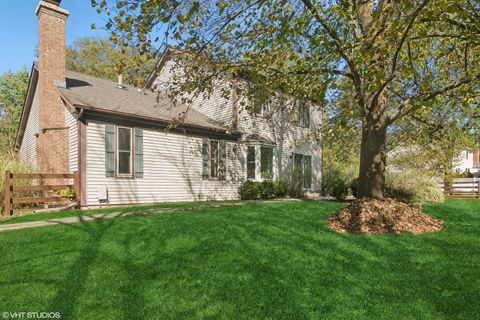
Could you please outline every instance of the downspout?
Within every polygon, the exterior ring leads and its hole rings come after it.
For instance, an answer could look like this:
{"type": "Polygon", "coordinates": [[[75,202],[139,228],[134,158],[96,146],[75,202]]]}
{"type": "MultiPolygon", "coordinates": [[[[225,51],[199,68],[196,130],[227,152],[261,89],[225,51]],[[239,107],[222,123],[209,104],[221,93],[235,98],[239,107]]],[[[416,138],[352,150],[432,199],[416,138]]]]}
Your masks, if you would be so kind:
{"type": "Polygon", "coordinates": [[[77,149],[77,158],[78,156],[77,170],[79,177],[79,187],[80,193],[78,196],[80,207],[84,207],[87,205],[86,192],[86,155],[86,149],[87,145],[86,136],[86,125],[84,117],[84,108],[80,107],[75,107],[78,114],[77,121],[77,143],[78,141],[77,149]]]}

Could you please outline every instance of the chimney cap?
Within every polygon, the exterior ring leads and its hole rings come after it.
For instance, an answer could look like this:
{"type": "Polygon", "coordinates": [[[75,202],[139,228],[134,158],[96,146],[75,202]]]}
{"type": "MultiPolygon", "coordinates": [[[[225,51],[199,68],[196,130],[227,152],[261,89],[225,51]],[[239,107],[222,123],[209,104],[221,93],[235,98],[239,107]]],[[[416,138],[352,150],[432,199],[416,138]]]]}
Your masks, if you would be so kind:
{"type": "Polygon", "coordinates": [[[69,11],[61,7],[60,6],[61,0],[40,0],[34,13],[38,16],[42,8],[47,10],[48,11],[57,13],[61,15],[67,16],[69,15],[69,11]]]}

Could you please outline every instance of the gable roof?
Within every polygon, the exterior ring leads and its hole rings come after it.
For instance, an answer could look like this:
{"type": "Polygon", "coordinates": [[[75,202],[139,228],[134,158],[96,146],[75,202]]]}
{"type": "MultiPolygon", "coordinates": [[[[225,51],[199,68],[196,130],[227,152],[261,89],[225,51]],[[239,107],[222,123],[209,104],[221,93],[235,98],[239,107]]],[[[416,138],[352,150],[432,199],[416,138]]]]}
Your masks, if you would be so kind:
{"type": "MultiPolygon", "coordinates": [[[[116,82],[87,75],[79,72],[67,71],[66,87],[56,87],[62,99],[71,107],[86,110],[92,113],[110,114],[154,122],[158,122],[164,125],[177,125],[183,128],[191,128],[236,137],[241,135],[237,132],[233,132],[221,124],[198,111],[180,102],[175,103],[167,96],[148,90],[140,90],[132,86],[126,85],[119,89],[116,82]]],[[[36,62],[33,62],[29,83],[15,142],[15,147],[18,151],[21,146],[38,80],[38,67],[36,62]]]]}
{"type": "Polygon", "coordinates": [[[186,105],[179,102],[175,103],[167,96],[148,90],[141,90],[132,86],[123,85],[123,88],[118,88],[116,82],[95,77],[72,71],[67,71],[66,88],[58,87],[61,96],[68,101],[68,103],[78,108],[84,108],[90,111],[94,111],[127,115],[134,117],[146,118],[172,124],[176,124],[220,132],[226,133],[228,129],[224,127],[219,123],[196,110],[186,105]]]}
{"type": "Polygon", "coordinates": [[[157,77],[159,73],[165,64],[171,57],[174,52],[175,51],[179,51],[174,48],[174,47],[169,45],[162,54],[160,58],[154,68],[149,75],[144,86],[145,89],[151,89],[151,88],[157,77]]]}
{"type": "Polygon", "coordinates": [[[38,75],[39,77],[38,71],[37,64],[38,63],[34,62],[31,69],[30,76],[27,88],[27,91],[24,102],[21,116],[19,124],[17,128],[15,141],[14,145],[14,149],[19,149],[21,145],[30,113],[33,100],[38,81],[38,75]]]}

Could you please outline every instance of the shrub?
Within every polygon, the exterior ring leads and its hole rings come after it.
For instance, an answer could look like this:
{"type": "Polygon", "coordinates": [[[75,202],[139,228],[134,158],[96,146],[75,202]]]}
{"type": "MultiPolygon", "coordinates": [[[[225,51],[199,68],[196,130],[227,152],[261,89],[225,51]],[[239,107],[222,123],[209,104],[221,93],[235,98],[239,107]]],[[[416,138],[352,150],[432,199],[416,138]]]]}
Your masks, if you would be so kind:
{"type": "Polygon", "coordinates": [[[444,202],[444,194],[433,179],[421,173],[411,170],[413,171],[393,172],[386,172],[385,194],[387,196],[406,203],[412,206],[420,208],[425,202],[444,202]]]}
{"type": "MultiPolygon", "coordinates": [[[[275,181],[265,180],[261,182],[248,180],[243,182],[239,189],[239,195],[242,200],[271,199],[278,197],[284,197],[286,194],[291,192],[290,186],[288,181],[284,180],[275,181]]],[[[300,193],[296,193],[297,195],[300,193]]]]}
{"type": "Polygon", "coordinates": [[[263,180],[265,181],[261,182],[260,189],[260,198],[263,199],[270,199],[275,197],[274,183],[272,181],[268,180],[263,180]]]}
{"type": "Polygon", "coordinates": [[[356,176],[354,168],[343,167],[338,165],[333,165],[333,166],[324,171],[324,189],[327,194],[339,200],[345,200],[348,195],[351,194],[352,189],[355,188],[355,194],[356,192],[356,185],[354,177],[356,176]]]}
{"type": "Polygon", "coordinates": [[[287,195],[289,187],[288,182],[289,181],[283,180],[277,180],[279,181],[274,181],[273,185],[275,197],[284,197],[287,195]]]}
{"type": "MultiPolygon", "coordinates": [[[[16,173],[26,173],[30,172],[30,168],[28,166],[21,164],[16,156],[13,152],[11,153],[6,152],[0,155],[0,212],[2,215],[4,210],[5,204],[5,171],[10,171],[16,173]]],[[[29,183],[29,181],[15,180],[14,181],[16,185],[24,185],[29,183]]]]}
{"type": "Polygon", "coordinates": [[[71,188],[65,188],[67,189],[57,191],[57,194],[61,196],[70,200],[71,201],[73,201],[76,197],[75,191],[71,188]]]}
{"type": "Polygon", "coordinates": [[[260,198],[260,190],[261,186],[259,182],[255,182],[250,180],[246,180],[248,181],[243,182],[239,189],[239,194],[241,199],[244,200],[254,200],[260,198]]]}

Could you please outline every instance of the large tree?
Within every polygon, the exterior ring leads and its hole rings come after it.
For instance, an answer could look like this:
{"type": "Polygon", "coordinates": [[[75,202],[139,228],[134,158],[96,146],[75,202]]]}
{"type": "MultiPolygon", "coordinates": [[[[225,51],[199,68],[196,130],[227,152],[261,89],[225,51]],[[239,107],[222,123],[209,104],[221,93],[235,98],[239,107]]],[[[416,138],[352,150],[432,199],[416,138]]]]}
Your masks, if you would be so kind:
{"type": "Polygon", "coordinates": [[[7,71],[0,75],[0,153],[5,153],[11,150],[13,146],[19,119],[20,119],[28,83],[29,76],[26,67],[17,72],[7,71]]]}
{"type": "Polygon", "coordinates": [[[155,65],[155,61],[147,55],[143,55],[133,48],[119,48],[108,39],[102,38],[87,37],[83,38],[77,39],[67,47],[66,56],[66,61],[67,69],[84,73],[94,76],[117,81],[117,75],[122,73],[125,83],[137,86],[142,86],[155,65]]]}
{"type": "Polygon", "coordinates": [[[111,39],[121,46],[134,46],[151,53],[173,42],[193,63],[183,63],[182,89],[192,93],[208,91],[219,78],[230,78],[247,75],[257,89],[281,91],[299,99],[322,101],[326,89],[341,77],[349,81],[358,115],[362,123],[359,180],[359,196],[364,197],[383,197],[387,137],[391,126],[404,117],[414,115],[422,117],[434,108],[448,107],[440,103],[444,95],[453,92],[459,95],[469,95],[479,84],[480,9],[478,2],[470,0],[268,0],[214,0],[208,1],[186,0],[169,0],[91,1],[100,13],[103,9],[110,17],[106,26],[111,30],[111,39]]]}

